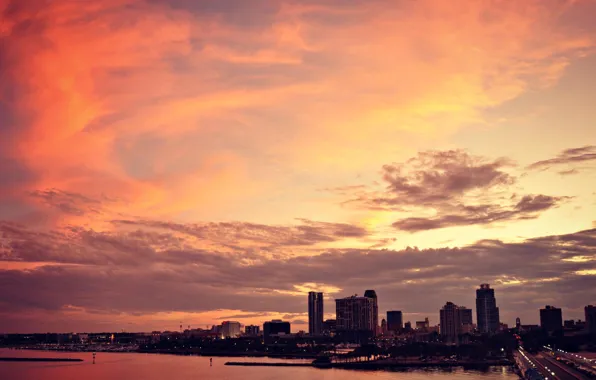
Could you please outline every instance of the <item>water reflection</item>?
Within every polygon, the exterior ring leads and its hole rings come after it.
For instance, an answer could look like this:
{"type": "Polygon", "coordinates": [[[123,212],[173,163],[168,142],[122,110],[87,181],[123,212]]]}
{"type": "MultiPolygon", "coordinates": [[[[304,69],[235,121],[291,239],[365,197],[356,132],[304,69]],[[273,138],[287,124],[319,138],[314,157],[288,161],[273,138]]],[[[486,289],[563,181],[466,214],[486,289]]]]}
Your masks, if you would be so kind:
{"type": "MultiPolygon", "coordinates": [[[[303,367],[231,367],[223,364],[230,359],[218,357],[214,359],[211,367],[209,357],[183,356],[126,353],[97,353],[96,364],[92,364],[92,353],[73,353],[7,350],[0,349],[0,356],[82,358],[84,362],[66,363],[20,363],[0,362],[1,379],[20,380],[102,380],[106,379],[115,380],[188,380],[203,379],[210,380],[239,379],[248,380],[275,379],[296,380],[319,379],[323,380],[388,379],[423,380],[424,379],[449,380],[466,379],[517,379],[517,376],[506,367],[493,367],[483,371],[468,371],[461,368],[443,369],[376,371],[357,371],[329,369],[325,370],[303,367]]],[[[263,358],[234,358],[233,361],[259,361],[278,362],[284,360],[263,358]]]]}

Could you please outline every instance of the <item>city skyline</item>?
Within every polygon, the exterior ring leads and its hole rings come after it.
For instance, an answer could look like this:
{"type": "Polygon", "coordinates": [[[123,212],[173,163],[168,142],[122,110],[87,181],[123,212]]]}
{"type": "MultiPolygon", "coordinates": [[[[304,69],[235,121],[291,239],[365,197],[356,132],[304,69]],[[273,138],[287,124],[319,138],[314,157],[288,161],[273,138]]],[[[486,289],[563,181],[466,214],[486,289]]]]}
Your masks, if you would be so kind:
{"type": "MultiPolygon", "coordinates": [[[[564,319],[584,319],[584,307],[596,300],[596,144],[596,32],[594,0],[483,2],[344,0],[161,0],[49,1],[42,8],[34,1],[4,0],[0,2],[0,321],[5,332],[174,330],[178,325],[205,326],[233,320],[248,325],[279,319],[291,322],[292,329],[308,330],[307,294],[312,291],[325,293],[325,305],[371,288],[377,292],[379,321],[391,310],[403,311],[403,322],[425,320],[437,325],[440,308],[448,301],[476,310],[475,288],[486,282],[496,289],[500,320],[513,326],[516,316],[525,324],[539,324],[539,309],[552,304],[562,309],[564,319]]],[[[334,314],[327,308],[323,320],[334,314]]]]}
{"type": "MultiPolygon", "coordinates": [[[[197,330],[216,332],[223,337],[237,337],[244,332],[241,327],[246,329],[246,334],[251,336],[258,335],[260,326],[273,323],[283,323],[288,325],[287,330],[293,333],[300,332],[315,336],[326,335],[330,332],[325,326],[329,321],[333,322],[334,333],[338,314],[340,314],[340,323],[337,331],[369,330],[373,337],[388,333],[402,333],[412,328],[412,321],[403,319],[404,314],[417,315],[421,313],[403,313],[402,311],[388,310],[382,320],[385,324],[385,330],[381,329],[383,324],[379,323],[376,330],[373,326],[379,315],[378,300],[375,290],[367,289],[363,296],[353,295],[336,299],[336,314],[327,313],[329,319],[325,319],[325,314],[318,311],[324,310],[324,293],[312,291],[308,293],[308,323],[300,320],[289,321],[280,319],[264,320],[258,326],[228,320],[203,328],[194,324],[193,328],[197,330]],[[303,325],[309,325],[306,331],[303,325]]],[[[472,309],[447,301],[440,309],[436,324],[432,323],[432,317],[427,316],[421,321],[415,320],[415,329],[421,332],[437,332],[449,342],[458,342],[458,335],[467,333],[494,334],[508,328],[510,324],[499,319],[499,308],[495,306],[494,289],[484,282],[476,289],[477,313],[475,317],[472,309]],[[482,304],[484,308],[488,297],[488,306],[496,309],[496,319],[489,323],[494,327],[487,326],[487,321],[494,318],[484,316],[485,311],[478,312],[482,304]],[[447,321],[447,328],[442,324],[447,321]],[[424,327],[417,326],[422,323],[424,327]]],[[[539,309],[539,324],[522,324],[520,318],[516,316],[514,326],[518,329],[526,327],[531,328],[537,326],[550,333],[561,330],[569,322],[583,322],[589,331],[593,331],[595,324],[596,307],[589,305],[584,306],[584,320],[563,317],[562,309],[549,305],[539,309]],[[551,310],[557,315],[553,320],[551,310]]],[[[179,332],[191,331],[191,325],[184,326],[181,320],[179,332]]],[[[100,333],[105,331],[68,331],[72,333],[100,333]]],[[[53,331],[53,333],[64,333],[67,331],[53,331]]],[[[126,331],[145,333],[148,331],[126,331]]],[[[163,331],[179,331],[167,329],[163,331]]]]}

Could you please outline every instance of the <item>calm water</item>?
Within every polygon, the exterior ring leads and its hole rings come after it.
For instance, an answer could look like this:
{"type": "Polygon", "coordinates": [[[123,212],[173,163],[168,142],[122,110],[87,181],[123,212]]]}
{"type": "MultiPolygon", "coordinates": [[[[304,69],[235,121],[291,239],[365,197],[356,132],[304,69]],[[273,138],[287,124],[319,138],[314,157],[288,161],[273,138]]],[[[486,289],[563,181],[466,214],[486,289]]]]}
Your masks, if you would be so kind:
{"type": "Polygon", "coordinates": [[[22,363],[0,362],[0,379],[5,380],[129,380],[178,380],[205,379],[209,380],[240,379],[246,380],[269,379],[299,380],[322,379],[326,380],[385,379],[401,379],[412,380],[431,379],[435,380],[448,379],[452,380],[461,379],[519,379],[516,375],[506,368],[496,367],[484,372],[455,369],[451,371],[443,370],[419,370],[406,372],[327,370],[297,367],[242,367],[224,366],[225,361],[267,361],[274,362],[282,360],[261,358],[213,358],[213,367],[209,366],[209,358],[203,357],[124,353],[98,353],[96,363],[92,365],[92,353],[65,353],[11,350],[0,349],[0,356],[47,357],[59,357],[82,358],[85,362],[73,363],[22,363]]]}

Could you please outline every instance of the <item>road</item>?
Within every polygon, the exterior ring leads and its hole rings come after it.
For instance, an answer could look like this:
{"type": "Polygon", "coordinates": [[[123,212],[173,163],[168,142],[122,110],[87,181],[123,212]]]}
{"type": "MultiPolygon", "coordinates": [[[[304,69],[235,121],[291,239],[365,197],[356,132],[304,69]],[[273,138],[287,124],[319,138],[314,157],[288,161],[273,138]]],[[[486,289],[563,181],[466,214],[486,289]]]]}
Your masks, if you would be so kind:
{"type": "Polygon", "coordinates": [[[535,363],[537,367],[544,376],[551,379],[553,378],[553,372],[555,379],[566,380],[583,380],[588,378],[573,369],[566,366],[565,364],[558,362],[548,354],[544,352],[542,352],[535,355],[529,355],[530,359],[535,363]]]}
{"type": "MultiPolygon", "coordinates": [[[[561,350],[557,350],[556,355],[571,361],[579,365],[581,365],[596,370],[596,364],[594,361],[590,360],[579,354],[577,354],[566,352],[561,350]]],[[[550,351],[550,348],[546,348],[549,349],[550,351]]]]}

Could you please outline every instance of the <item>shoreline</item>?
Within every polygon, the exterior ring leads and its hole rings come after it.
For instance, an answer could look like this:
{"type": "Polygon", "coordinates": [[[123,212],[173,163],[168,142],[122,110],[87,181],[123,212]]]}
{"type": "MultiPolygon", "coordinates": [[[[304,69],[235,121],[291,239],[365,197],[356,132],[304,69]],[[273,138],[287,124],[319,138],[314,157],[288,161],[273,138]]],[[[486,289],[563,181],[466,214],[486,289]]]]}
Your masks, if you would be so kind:
{"type": "Polygon", "coordinates": [[[195,350],[170,350],[166,349],[156,350],[151,350],[133,349],[127,350],[87,348],[71,349],[62,347],[58,348],[50,347],[0,347],[1,348],[12,350],[21,350],[70,353],[124,353],[156,354],[187,356],[218,357],[248,357],[259,358],[308,360],[309,359],[315,360],[319,355],[317,354],[309,354],[299,353],[293,354],[289,353],[285,354],[279,354],[256,351],[250,352],[232,352],[220,351],[214,352],[195,350]]]}
{"type": "Polygon", "coordinates": [[[257,362],[226,362],[225,365],[230,366],[243,366],[286,367],[309,367],[325,369],[332,368],[354,370],[365,370],[406,369],[439,368],[455,368],[460,367],[466,369],[484,369],[492,367],[515,367],[512,363],[504,361],[476,362],[408,362],[406,363],[397,361],[385,360],[378,361],[358,362],[341,362],[320,364],[310,363],[279,363],[257,362]]]}
{"type": "Polygon", "coordinates": [[[41,358],[21,357],[0,357],[0,362],[82,362],[85,360],[78,358],[41,358]]]}
{"type": "MultiPolygon", "coordinates": [[[[514,367],[514,363],[506,360],[474,361],[445,362],[439,361],[426,362],[418,361],[403,361],[387,359],[357,362],[339,362],[324,364],[298,362],[294,363],[286,362],[228,361],[224,365],[236,366],[304,367],[371,370],[394,369],[450,368],[462,367],[466,369],[482,369],[492,367],[514,367]]],[[[14,347],[10,349],[53,352],[86,353],[96,352],[101,353],[118,353],[122,354],[129,353],[187,356],[238,358],[261,358],[289,360],[314,360],[318,356],[311,354],[272,354],[261,352],[240,353],[236,352],[211,352],[158,350],[100,351],[91,349],[87,350],[77,350],[38,348],[18,348],[14,347]]],[[[23,358],[13,361],[84,361],[81,359],[23,358]]],[[[7,361],[8,358],[0,358],[0,360],[7,361]]]]}
{"type": "MultiPolygon", "coordinates": [[[[319,363],[298,361],[314,359],[310,357],[287,355],[271,355],[263,353],[238,353],[230,355],[232,353],[190,353],[186,352],[126,351],[105,351],[105,353],[130,353],[163,354],[187,356],[218,357],[232,358],[231,362],[227,360],[224,365],[229,366],[264,367],[309,367],[321,369],[370,370],[396,370],[439,369],[461,368],[473,370],[483,370],[493,367],[515,367],[514,363],[504,360],[447,362],[437,361],[428,362],[416,361],[404,361],[389,359],[385,359],[366,361],[319,363]],[[290,362],[233,361],[233,358],[241,358],[251,358],[285,359],[290,362]]],[[[0,357],[0,362],[84,362],[82,358],[51,358],[11,357],[0,357]]],[[[12,348],[17,350],[71,352],[87,353],[92,351],[76,351],[23,348],[12,348]]]]}

